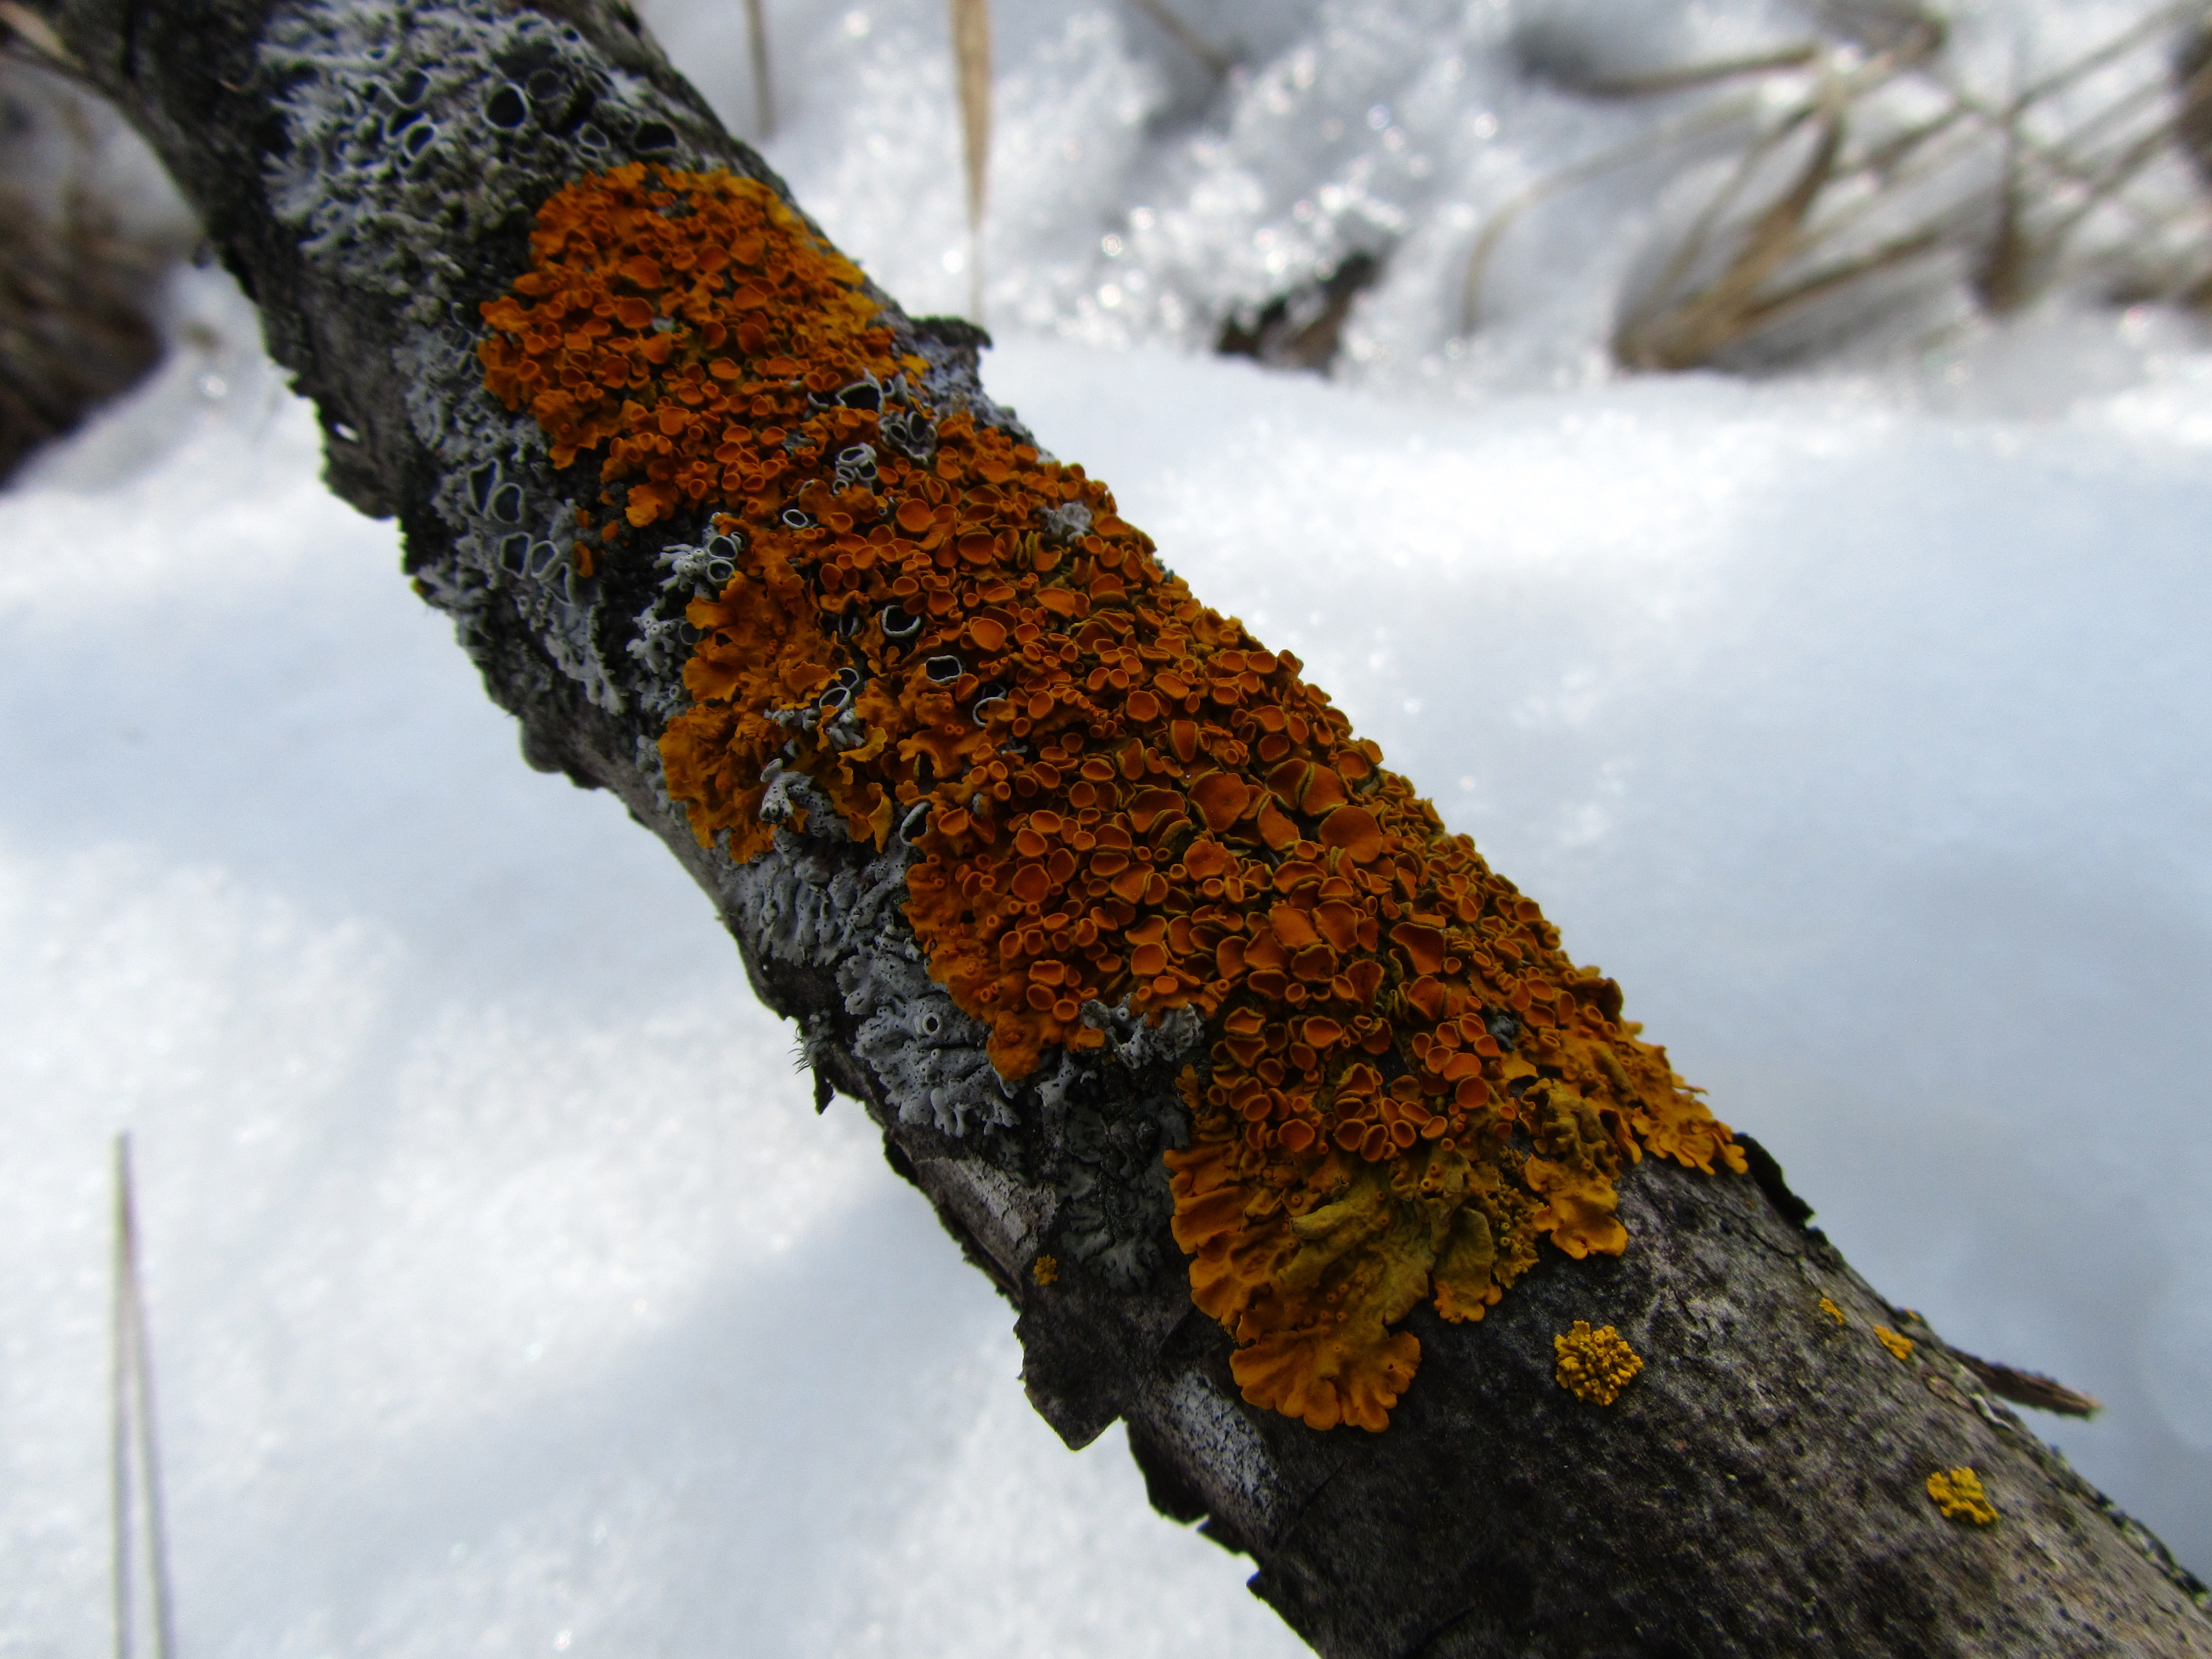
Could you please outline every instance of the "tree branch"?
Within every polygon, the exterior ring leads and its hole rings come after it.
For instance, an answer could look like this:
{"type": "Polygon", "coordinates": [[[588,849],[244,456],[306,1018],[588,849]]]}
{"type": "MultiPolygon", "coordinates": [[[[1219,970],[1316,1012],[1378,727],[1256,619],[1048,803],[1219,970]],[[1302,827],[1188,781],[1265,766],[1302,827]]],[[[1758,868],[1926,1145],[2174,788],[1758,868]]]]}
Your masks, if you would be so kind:
{"type": "MultiPolygon", "coordinates": [[[[492,697],[518,717],[529,763],[615,793],[692,872],[737,942],[761,997],[800,1025],[819,1087],[859,1098],[884,1130],[887,1156],[1015,1307],[1032,1403],[1076,1447],[1122,1418],[1156,1506],[1258,1562],[1253,1588],[1327,1655],[2212,1652],[2203,1589],[1990,1396],[1984,1374],[1858,1279],[1793,1201],[1769,1158],[1750,1176],[1693,1174],[1653,1156],[1620,1176],[1626,1254],[1573,1260],[1550,1248],[1480,1323],[1412,1313],[1421,1369],[1382,1432],[1317,1428],[1246,1401],[1226,1330],[1194,1309],[1161,1156],[1191,1134],[1179,1073],[1209,1052],[1199,1006],[1153,1022],[1093,1006],[1097,1047],[1058,1048],[1019,1079],[994,1067],[986,1027],[932,978],[905,908],[916,849],[907,831],[858,838],[796,773],[780,782],[774,846],[747,862],[699,841],[669,793],[658,739],[687,700],[678,654],[654,644],[720,588],[705,508],[611,537],[582,521],[605,497],[597,462],[556,468],[545,431],[486,394],[482,311],[531,265],[532,216],[559,188],[631,160],[732,173],[788,195],[757,155],[731,138],[616,0],[372,5],[337,0],[73,0],[43,9],[71,52],[157,146],[263,315],[270,348],[321,411],[332,488],[364,513],[399,518],[417,592],[450,614],[492,697]],[[1559,1339],[1577,1322],[1617,1328],[1644,1364],[1612,1405],[1590,1404],[1560,1386],[1559,1339]],[[1971,1466],[2000,1517],[1984,1527],[1938,1505],[1929,1477],[1971,1466]]],[[[911,319],[868,288],[919,407],[1030,442],[977,381],[978,333],[962,324],[911,319]]]]}

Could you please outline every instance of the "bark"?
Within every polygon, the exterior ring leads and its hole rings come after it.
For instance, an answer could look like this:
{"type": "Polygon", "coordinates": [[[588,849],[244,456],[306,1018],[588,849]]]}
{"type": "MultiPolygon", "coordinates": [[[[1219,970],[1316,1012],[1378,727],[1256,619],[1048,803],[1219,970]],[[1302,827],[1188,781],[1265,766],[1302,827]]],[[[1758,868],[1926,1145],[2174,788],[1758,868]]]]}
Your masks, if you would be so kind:
{"type": "MultiPolygon", "coordinates": [[[[2212,1654],[2205,1589],[1991,1397],[1983,1377],[1850,1272],[1762,1156],[1749,1176],[1702,1176],[1647,1158],[1622,1183],[1625,1256],[1545,1260],[1480,1324],[1414,1316],[1422,1369],[1385,1432],[1320,1431],[1244,1403],[1230,1376],[1228,1336],[1192,1307],[1158,1155],[1185,1130],[1170,1076],[1200,1040],[1194,1018],[1117,1027],[1105,1049],[1002,1086],[981,1055],[982,1034],[926,975],[901,908],[904,859],[825,832],[779,835],[776,851],[745,867],[698,845],[662,788],[654,750],[676,671],[637,644],[667,580],[635,552],[587,579],[544,580],[584,481],[550,470],[542,435],[485,397],[475,358],[478,307],[525,268],[530,214],[560,185],[629,158],[731,168],[781,188],[758,157],[727,136],[617,0],[372,5],[336,0],[54,0],[46,11],[87,71],[157,146],[263,315],[270,348],[321,410],[332,488],[364,513],[399,518],[417,591],[450,612],[494,699],[517,716],[529,763],[617,793],[690,870],[735,939],[762,998],[800,1024],[818,1087],[858,1098],[883,1128],[888,1159],[931,1198],[951,1237],[1017,1309],[1030,1399],[1073,1447],[1123,1419],[1156,1507],[1257,1562],[1253,1589],[1328,1655],[2212,1654]],[[1555,1382],[1553,1338],[1576,1319],[1616,1325],[1648,1363],[1615,1406],[1586,1406],[1555,1382]],[[1989,1528],[1945,1519],[1927,1492],[1930,1473],[1973,1467],[2002,1513],[1989,1528]],[[1026,1270],[1048,1248],[1066,1264],[1048,1289],[1026,1270]],[[1872,1340],[1878,1322],[1914,1340],[1904,1360],[1872,1340]]],[[[977,334],[962,323],[902,320],[903,346],[930,359],[932,400],[1012,429],[976,381],[977,334]]]]}

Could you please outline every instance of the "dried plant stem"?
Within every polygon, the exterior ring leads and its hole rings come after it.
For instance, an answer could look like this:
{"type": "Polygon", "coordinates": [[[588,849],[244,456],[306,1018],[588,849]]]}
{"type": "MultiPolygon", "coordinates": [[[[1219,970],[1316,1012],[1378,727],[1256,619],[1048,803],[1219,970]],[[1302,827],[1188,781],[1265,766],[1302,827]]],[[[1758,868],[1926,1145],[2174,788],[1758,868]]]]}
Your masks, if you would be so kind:
{"type": "MultiPolygon", "coordinates": [[[[2202,0],[2175,0],[2030,84],[2016,68],[2009,96],[1992,101],[1957,83],[1938,60],[1945,33],[1932,19],[1904,32],[1863,61],[1841,52],[1826,61],[1812,89],[1791,95],[1768,118],[1678,240],[1647,299],[1619,328],[1615,347],[1626,364],[1655,370],[1691,367],[1852,283],[1948,246],[1969,257],[1975,292],[1984,309],[1998,313],[2027,305],[2052,281],[2069,240],[2100,209],[2112,208],[2136,222],[2146,242],[2186,234],[2201,241],[2212,204],[2190,208],[2136,199],[2135,182],[2186,137],[2192,114],[2212,103],[2212,67],[2185,64],[2179,80],[2161,73],[2106,99],[2056,137],[2033,131],[2027,114],[2212,9],[2202,0]],[[1933,112],[1853,154],[1844,137],[1869,99],[1909,76],[1939,96],[1933,112]],[[1739,206],[1782,146],[1811,122],[1820,125],[1808,159],[1775,199],[1741,221],[1739,206]],[[1805,267],[1818,248],[1833,248],[1911,191],[1934,185],[1941,199],[1912,207],[1910,222],[1815,270],[1805,267]],[[1967,167],[1994,141],[1995,179],[1943,191],[1946,170],[1967,167]],[[1708,258],[1723,228],[1733,225],[1736,244],[1718,261],[1708,258]]],[[[1499,240],[1522,212],[1553,192],[1756,111],[1741,97],[1717,99],[1646,136],[1535,182],[1492,218],[1471,253],[1462,297],[1462,331],[1476,326],[1483,268],[1499,240]]],[[[1614,98],[1659,95],[1798,71],[1822,62],[1823,46],[1789,46],[1771,52],[1575,86],[1584,95],[1614,98]]],[[[2181,291],[2190,286],[2192,261],[2167,252],[2151,259],[2161,270],[2136,276],[2135,290],[2181,291]]]]}
{"type": "Polygon", "coordinates": [[[763,0],[744,0],[750,59],[756,100],[756,113],[760,138],[764,142],[774,137],[776,120],[763,0]]]}
{"type": "Polygon", "coordinates": [[[111,1312],[110,1437],[112,1624],[116,1659],[131,1659],[134,1650],[133,1627],[131,1519],[136,1509],[132,1499],[131,1415],[132,1341],[129,1285],[131,1274],[127,1176],[127,1137],[117,1138],[117,1207],[111,1312]]]}
{"type": "Polygon", "coordinates": [[[155,1659],[173,1659],[176,1644],[151,1355],[140,1272],[130,1138],[124,1133],[115,1139],[115,1241],[112,1340],[111,1433],[114,1632],[117,1659],[131,1659],[134,1650],[134,1534],[140,1518],[134,1499],[133,1462],[143,1497],[143,1526],[155,1659]]]}
{"type": "Polygon", "coordinates": [[[1480,234],[1470,253],[1462,286],[1461,332],[1471,336],[1480,325],[1484,281],[1488,260],[1503,238],[1525,213],[1554,195],[1674,146],[1710,134],[1757,113],[1756,97],[1745,95],[1711,104],[1681,119],[1663,124],[1657,131],[1610,148],[1532,183],[1502,204],[1480,234]]]}
{"type": "Polygon", "coordinates": [[[2022,109],[2052,95],[2148,42],[2186,16],[2204,11],[2200,0],[2185,0],[2149,14],[2096,50],[2053,71],[2050,76],[2022,90],[2015,101],[2015,108],[2022,109]]]}
{"type": "Polygon", "coordinates": [[[1722,345],[1747,331],[1747,320],[1762,308],[1757,293],[1765,280],[1802,248],[1806,219],[1834,170],[1845,130],[1841,97],[1831,97],[1822,111],[1813,149],[1788,191],[1755,218],[1735,259],[1711,285],[1660,313],[1638,321],[1621,331],[1622,356],[1640,367],[1677,368],[1702,362],[1722,345]]]}
{"type": "Polygon", "coordinates": [[[1664,301],[1686,278],[1704,252],[1709,239],[1748,187],[1761,167],[1799,131],[1812,112],[1802,107],[1791,112],[1746,150],[1723,185],[1707,200],[1652,289],[1652,307],[1664,301]]]}
{"type": "Polygon", "coordinates": [[[1818,43],[1807,43],[1771,52],[1635,76],[1573,82],[1571,89],[1582,95],[1601,98],[1638,98],[1692,89],[1739,77],[1803,67],[1817,60],[1825,50],[1818,43]]]}
{"type": "Polygon", "coordinates": [[[1199,61],[1217,80],[1227,73],[1231,65],[1228,57],[1212,46],[1163,0],[1132,0],[1132,3],[1186,52],[1199,61]]]}
{"type": "Polygon", "coordinates": [[[73,80],[84,80],[84,67],[68,52],[46,21],[17,0],[0,0],[0,46],[4,46],[9,56],[21,56],[23,60],[69,75],[73,80]]]}
{"type": "MultiPolygon", "coordinates": [[[[2030,247],[2023,229],[2023,193],[2021,186],[2021,123],[2016,96],[2013,110],[2003,125],[2000,182],[1998,186],[1996,219],[1987,251],[1974,271],[1973,282],[1978,298],[1988,310],[2000,314],[2019,308],[2030,289],[2030,247]]],[[[2016,88],[2019,79],[2020,55],[2015,50],[2014,79],[2016,88]]]]}
{"type": "Polygon", "coordinates": [[[968,215],[968,266],[970,277],[970,318],[980,325],[983,319],[982,226],[987,195],[991,116],[991,59],[988,0],[951,0],[952,38],[963,121],[968,215]]]}

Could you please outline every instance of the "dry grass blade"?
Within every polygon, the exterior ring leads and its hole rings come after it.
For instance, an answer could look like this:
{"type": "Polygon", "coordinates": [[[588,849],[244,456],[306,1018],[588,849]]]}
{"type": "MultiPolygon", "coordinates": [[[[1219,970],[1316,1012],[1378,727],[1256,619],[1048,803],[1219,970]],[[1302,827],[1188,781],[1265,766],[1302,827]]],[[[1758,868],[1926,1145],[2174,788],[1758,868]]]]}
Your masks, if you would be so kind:
{"type": "Polygon", "coordinates": [[[131,1416],[135,1371],[131,1358],[133,1351],[130,1290],[134,1257],[127,1180],[128,1137],[118,1137],[116,1147],[117,1212],[111,1311],[110,1470],[112,1620],[116,1659],[131,1659],[134,1650],[132,1519],[134,1513],[131,1416]]]}
{"type": "MultiPolygon", "coordinates": [[[[2092,161],[2080,154],[2084,140],[2163,106],[2167,89],[2160,84],[2138,88],[2075,128],[2066,147],[2028,143],[2014,126],[2008,131],[2008,169],[2017,155],[2075,191],[2071,204],[2029,228],[2025,183],[2008,171],[2005,187],[2021,198],[1999,202],[2001,234],[2006,214],[2013,216],[2022,269],[2039,273],[2056,267],[2069,239],[2098,210],[2112,206],[2127,213],[2148,238],[2175,222],[2172,215],[2131,201],[2127,189],[2143,172],[2172,149],[2188,155],[2191,117],[2212,94],[2212,65],[2188,72],[2174,92],[2179,106],[2092,161]]],[[[2009,309],[2033,298],[2035,285],[2023,278],[2016,293],[1983,295],[1994,310],[2009,309]]]]}
{"type": "Polygon", "coordinates": [[[1820,58],[1823,49],[1818,43],[1808,43],[1771,52],[1636,76],[1572,82],[1567,89],[1584,95],[1600,98],[1638,98],[1692,89],[1745,76],[1803,67],[1820,58]]]}
{"type": "Polygon", "coordinates": [[[118,1659],[131,1659],[134,1640],[132,1546],[137,1516],[131,1478],[134,1461],[144,1497],[143,1521],[155,1659],[173,1659],[176,1644],[150,1348],[141,1279],[130,1138],[118,1133],[114,1145],[115,1234],[111,1408],[115,1643],[118,1659]]]}
{"type": "Polygon", "coordinates": [[[1987,252],[1973,271],[1973,283],[1978,298],[1990,312],[2001,314],[2018,309],[2030,295],[2030,245],[2023,229],[2023,195],[2021,175],[2019,121],[2016,116],[2006,125],[1996,221],[1987,252]]]}
{"type": "Polygon", "coordinates": [[[2114,63],[2130,52],[2155,40],[2161,33],[2173,27],[2181,18],[2203,13],[2204,7],[2192,0],[2154,11],[2097,49],[2070,63],[2021,92],[2014,106],[2020,110],[2045,100],[2114,63]]]}
{"type": "Polygon", "coordinates": [[[1651,289],[1652,300],[1644,314],[1672,295],[1705,256],[1710,238],[1732,211],[1756,174],[1775,153],[1796,136],[1814,112],[1808,107],[1793,111],[1743,153],[1725,184],[1707,200],[1651,289]]]}
{"type": "Polygon", "coordinates": [[[763,0],[745,0],[749,54],[756,100],[756,112],[759,137],[764,142],[773,137],[775,127],[775,104],[763,0]]]}
{"type": "Polygon", "coordinates": [[[2185,158],[2203,179],[2212,184],[2212,17],[2206,17],[2184,33],[2175,58],[2175,73],[2181,84],[2180,108],[2176,118],[2177,138],[2185,158]]]}
{"type": "Polygon", "coordinates": [[[1835,39],[1613,79],[1575,79],[1571,91],[1619,99],[1692,92],[1748,78],[1765,82],[1748,94],[1717,97],[1635,141],[1534,183],[1507,203],[1476,239],[1462,291],[1462,332],[1476,328],[1484,268],[1503,235],[1528,208],[1565,186],[1668,149],[1686,137],[1748,116],[1757,129],[1670,249],[1660,276],[1616,332],[1615,349],[1628,367],[1669,370],[1698,365],[1842,289],[1947,247],[1966,257],[1976,301],[1990,313],[2020,309],[2071,271],[2097,269],[2106,292],[2136,297],[2191,291],[2212,261],[2212,203],[2174,203],[2172,180],[2152,169],[2177,153],[2212,184],[2212,7],[2203,0],[2175,0],[2030,83],[2015,70],[2010,95],[1993,100],[1961,84],[1944,58],[1949,35],[1943,21],[1912,5],[1831,6],[1835,39]],[[1747,221],[1738,214],[1744,196],[1809,122],[1818,125],[1809,153],[1774,199],[1747,221]],[[2094,76],[2120,76],[2124,86],[2089,110],[2058,108],[2062,97],[2076,103],[2094,76]],[[1817,69],[1817,86],[1775,102],[1773,76],[1817,69]],[[1855,150],[1844,137],[1858,129],[1882,135],[1855,150]],[[1714,246],[1723,225],[1735,240],[1724,254],[1714,246]],[[2080,247],[2096,215],[2096,247],[2080,247]]]}
{"type": "Polygon", "coordinates": [[[9,45],[19,43],[49,65],[75,74],[82,74],[82,67],[44,18],[15,0],[0,0],[0,26],[4,26],[9,45]]]}
{"type": "MultiPolygon", "coordinates": [[[[1660,370],[1695,367],[1843,289],[1946,247],[1966,255],[1976,301],[1997,314],[2027,306],[2084,258],[2073,248],[2093,215],[2109,209],[2142,233],[2132,241],[2110,228],[2089,258],[2108,265],[2107,289],[2135,296],[2185,291],[2212,258],[2212,207],[2173,205],[2170,181],[2135,188],[2164,157],[2179,151],[2212,180],[2212,44],[2189,56],[2189,31],[2212,32],[2204,0],[2164,6],[2032,83],[2015,71],[2011,95],[1993,100],[1959,84],[1942,58],[1948,37],[1941,21],[1915,12],[1868,58],[1838,51],[1812,94],[1765,124],[1677,241],[1646,301],[1620,325],[1614,347],[1627,366],[1660,370]],[[1810,155],[1776,199],[1736,231],[1737,243],[1723,259],[1711,252],[1717,227],[1735,221],[1738,203],[1783,143],[1797,137],[1808,119],[1820,124],[1810,155]],[[2136,82],[2088,112],[2068,111],[2059,133],[2033,131],[2028,112],[2081,92],[2093,76],[2121,73],[2132,59],[2148,59],[2136,82]],[[1907,80],[1917,84],[1923,112],[1899,126],[1895,117],[1911,105],[1873,101],[1907,80]],[[1871,147],[1849,154],[1844,132],[1856,125],[1888,131],[1871,147]],[[1820,249],[1834,250],[1820,269],[1807,268],[1820,249]],[[2183,48],[2160,57],[2162,41],[2183,48]]],[[[1577,88],[1577,91],[1625,97],[1689,90],[1743,76],[1769,76],[1814,63],[1821,49],[1791,48],[1577,88]]],[[[1469,269],[1466,325],[1472,327],[1479,270],[1512,216],[1573,176],[1565,173],[1531,189],[1486,230],[1469,269]]],[[[1663,127],[1643,148],[1654,152],[1672,137],[1663,127]]],[[[1874,44],[1863,29],[1843,28],[1855,41],[1874,44]]]]}
{"type": "Polygon", "coordinates": [[[982,322],[981,226],[986,205],[991,119],[991,59],[988,0],[951,0],[952,35],[963,131],[968,211],[969,263],[973,321],[982,322]]]}
{"type": "Polygon", "coordinates": [[[1844,133],[1844,112],[1840,97],[1832,97],[1822,111],[1812,151],[1788,190],[1753,221],[1734,259],[1710,285],[1668,308],[1631,322],[1621,332],[1618,349],[1623,360],[1638,368],[1674,369],[1698,364],[1746,332],[1765,305],[1758,292],[1770,276],[1804,248],[1807,218],[1834,171],[1844,133]]]}
{"type": "Polygon", "coordinates": [[[1736,339],[1770,328],[1838,291],[1870,276],[1891,270],[1939,249],[1944,244],[1942,232],[1932,228],[1914,232],[1810,275],[1780,289],[1759,296],[1740,310],[1737,332],[1714,347],[1717,351],[1736,339]]]}
{"type": "Polygon", "coordinates": [[[1132,0],[1132,3],[1187,52],[1200,62],[1217,80],[1226,75],[1231,65],[1228,57],[1213,47],[1163,0],[1132,0]]]}
{"type": "Polygon", "coordinates": [[[1687,117],[1663,124],[1656,132],[1607,149],[1538,180],[1507,200],[1486,224],[1470,252],[1462,289],[1461,333],[1472,336],[1479,327],[1486,264],[1504,237],[1525,213],[1554,195],[1671,147],[1713,132],[1752,115],[1757,108],[1755,98],[1741,97],[1707,106],[1687,117]]]}

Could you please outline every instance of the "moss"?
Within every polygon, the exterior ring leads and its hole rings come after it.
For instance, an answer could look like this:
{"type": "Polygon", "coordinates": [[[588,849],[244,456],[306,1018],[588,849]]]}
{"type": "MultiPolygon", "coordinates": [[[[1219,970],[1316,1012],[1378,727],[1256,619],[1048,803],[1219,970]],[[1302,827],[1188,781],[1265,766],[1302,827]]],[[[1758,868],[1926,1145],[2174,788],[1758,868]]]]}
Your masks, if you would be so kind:
{"type": "Polygon", "coordinates": [[[595,459],[601,494],[579,537],[580,559],[669,522],[708,521],[730,552],[729,579],[684,612],[698,639],[683,673],[690,701],[659,740],[668,787],[698,836],[744,862],[817,813],[880,849],[908,848],[906,913],[935,979],[983,1027],[1000,1076],[1025,1079],[1051,1049],[1099,1050],[1118,1019],[1203,1018],[1209,1043],[1182,1079],[1190,1143],[1164,1154],[1194,1300],[1237,1338],[1233,1369],[1247,1398],[1324,1429],[1346,1421],[1379,1431],[1419,1364],[1418,1340],[1393,1328],[1424,1297],[1450,1320],[1480,1319],[1550,1242],[1573,1258],[1624,1249],[1614,1182],[1646,1151],[1704,1170],[1744,1166],[1729,1135],[1621,1012],[1618,987],[1568,958],[1536,905],[1492,871],[1300,672],[1300,664],[1196,601],[1097,482],[994,426],[930,403],[926,364],[866,295],[859,272],[753,180],[638,166],[578,182],[540,210],[531,271],[484,309],[486,385],[544,427],[556,467],[595,459]]]}
{"type": "Polygon", "coordinates": [[[2000,1517],[1984,1489],[1975,1471],[1967,1466],[1935,1472],[1927,1478],[1926,1487],[1930,1498],[1945,1517],[1978,1526],[1993,1525],[2000,1517]]]}
{"type": "Polygon", "coordinates": [[[1585,1403],[1601,1406],[1611,1405],[1621,1391],[1643,1369],[1644,1361],[1611,1325],[1593,1329],[1585,1321],[1577,1320],[1569,1333],[1554,1338],[1557,1361],[1555,1375],[1559,1386],[1585,1403]]]}

